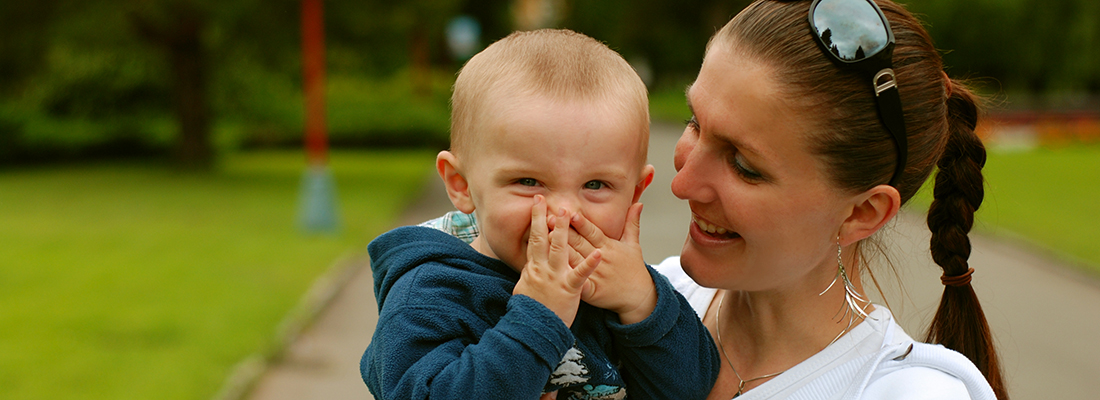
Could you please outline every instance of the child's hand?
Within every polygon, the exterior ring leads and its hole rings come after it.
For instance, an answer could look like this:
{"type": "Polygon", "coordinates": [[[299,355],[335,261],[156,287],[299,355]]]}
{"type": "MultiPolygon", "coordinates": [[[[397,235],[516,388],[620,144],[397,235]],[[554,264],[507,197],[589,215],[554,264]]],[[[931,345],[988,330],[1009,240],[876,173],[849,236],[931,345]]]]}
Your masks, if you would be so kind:
{"type": "Polygon", "coordinates": [[[639,240],[642,203],[636,203],[628,210],[626,223],[621,240],[610,239],[596,226],[579,213],[572,217],[571,224],[578,234],[570,236],[570,246],[575,251],[574,258],[589,257],[593,254],[600,254],[602,267],[588,278],[594,287],[591,292],[586,291],[582,300],[594,306],[610,310],[619,314],[621,324],[630,324],[640,322],[649,316],[656,306],[657,298],[656,287],[645,265],[639,240]]]}
{"type": "Polygon", "coordinates": [[[527,255],[527,262],[513,291],[514,295],[523,294],[539,302],[555,313],[567,326],[571,326],[576,314],[583,292],[591,292],[593,285],[586,281],[601,262],[601,251],[597,250],[586,253],[587,257],[574,268],[569,265],[569,221],[563,208],[555,216],[555,228],[550,232],[547,223],[547,206],[543,196],[535,196],[535,203],[532,208],[531,222],[527,255]]]}

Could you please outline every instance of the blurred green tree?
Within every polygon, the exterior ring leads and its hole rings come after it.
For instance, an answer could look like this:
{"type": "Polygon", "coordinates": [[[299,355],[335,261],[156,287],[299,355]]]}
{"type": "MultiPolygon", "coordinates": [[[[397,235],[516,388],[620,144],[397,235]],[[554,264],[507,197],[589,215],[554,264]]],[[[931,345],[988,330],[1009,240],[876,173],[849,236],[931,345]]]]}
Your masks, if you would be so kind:
{"type": "Polygon", "coordinates": [[[207,58],[208,46],[203,39],[203,34],[208,24],[209,14],[194,3],[178,0],[148,6],[153,11],[134,11],[129,14],[131,24],[143,39],[161,49],[167,56],[172,74],[174,103],[179,126],[179,133],[176,146],[176,163],[188,169],[208,169],[212,165],[214,153],[210,138],[210,109],[207,90],[208,62],[207,58]]]}
{"type": "MultiPolygon", "coordinates": [[[[174,152],[200,166],[208,164],[215,149],[250,143],[291,143],[302,128],[299,0],[42,0],[0,2],[0,164],[15,158],[102,151],[174,152]]],[[[439,130],[439,118],[424,116],[446,113],[442,79],[460,67],[447,54],[442,29],[454,15],[467,14],[480,22],[483,46],[515,30],[514,11],[518,0],[356,0],[326,0],[327,70],[341,96],[362,96],[337,112],[344,122],[332,121],[345,135],[367,135],[375,122],[356,124],[344,120],[382,120],[396,110],[371,110],[369,116],[354,109],[360,105],[387,104],[369,97],[392,96],[406,89],[389,84],[397,78],[421,95],[392,103],[412,110],[394,121],[436,121],[404,132],[439,130]]],[[[1100,95],[1100,2],[1089,0],[921,0],[907,5],[927,22],[953,76],[989,78],[987,92],[1002,90],[1037,95],[1100,95]]],[[[678,90],[696,75],[708,37],[750,0],[687,0],[676,3],[658,0],[555,0],[557,26],[574,29],[608,43],[631,61],[652,70],[651,90],[678,90]]],[[[404,122],[394,122],[381,128],[394,134],[404,122]]]]}
{"type": "Polygon", "coordinates": [[[976,0],[963,2],[947,0],[910,1],[909,8],[922,15],[938,47],[946,50],[945,61],[953,75],[992,78],[997,86],[990,89],[1037,95],[1080,94],[1100,95],[1100,2],[1089,0],[976,0]]]}
{"type": "Polygon", "coordinates": [[[661,87],[690,83],[702,62],[706,41],[734,15],[752,0],[687,0],[679,2],[671,2],[656,0],[573,0],[563,25],[602,40],[621,53],[631,62],[646,62],[653,69],[653,80],[650,86],[661,87]]]}

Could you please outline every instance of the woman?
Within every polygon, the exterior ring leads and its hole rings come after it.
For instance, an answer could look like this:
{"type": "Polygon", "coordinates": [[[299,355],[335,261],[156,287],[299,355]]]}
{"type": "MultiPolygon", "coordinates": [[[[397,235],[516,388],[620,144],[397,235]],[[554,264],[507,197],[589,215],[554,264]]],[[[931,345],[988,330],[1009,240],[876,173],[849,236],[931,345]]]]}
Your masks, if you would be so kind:
{"type": "Polygon", "coordinates": [[[949,79],[927,33],[908,11],[888,0],[876,0],[881,11],[866,0],[757,1],[740,13],[711,39],[698,77],[686,94],[694,115],[676,146],[673,193],[690,204],[694,222],[680,257],[667,260],[658,267],[692,303],[713,336],[725,361],[711,399],[748,398],[993,398],[1008,399],[985,319],[970,284],[968,232],[983,195],[981,170],[986,152],[974,133],[977,117],[976,98],[962,85],[949,79]],[[897,326],[887,308],[866,302],[861,274],[865,267],[861,250],[916,192],[935,166],[939,168],[928,223],[933,232],[931,247],[933,258],[944,270],[945,291],[926,341],[952,348],[915,343],[897,326]]]}

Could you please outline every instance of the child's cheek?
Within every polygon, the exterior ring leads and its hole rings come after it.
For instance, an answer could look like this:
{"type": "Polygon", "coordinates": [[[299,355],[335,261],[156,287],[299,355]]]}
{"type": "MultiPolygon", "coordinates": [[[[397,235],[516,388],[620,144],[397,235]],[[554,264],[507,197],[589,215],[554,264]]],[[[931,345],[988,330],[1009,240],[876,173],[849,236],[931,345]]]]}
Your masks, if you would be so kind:
{"type": "Polygon", "coordinates": [[[590,213],[585,213],[588,217],[603,233],[607,237],[617,240],[621,240],[622,232],[626,222],[626,218],[627,208],[614,206],[608,206],[606,207],[599,207],[595,209],[590,213]]]}

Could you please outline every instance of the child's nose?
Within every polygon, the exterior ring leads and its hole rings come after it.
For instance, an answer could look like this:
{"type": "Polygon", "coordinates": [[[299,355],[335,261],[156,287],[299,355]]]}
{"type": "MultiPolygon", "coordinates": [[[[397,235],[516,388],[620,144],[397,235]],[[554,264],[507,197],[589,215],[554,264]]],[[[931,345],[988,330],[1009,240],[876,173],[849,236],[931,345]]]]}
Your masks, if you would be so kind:
{"type": "Polygon", "coordinates": [[[568,216],[580,210],[580,201],[574,196],[558,194],[559,195],[552,195],[547,197],[547,204],[549,208],[549,212],[554,215],[558,214],[563,207],[566,211],[568,216]]]}

